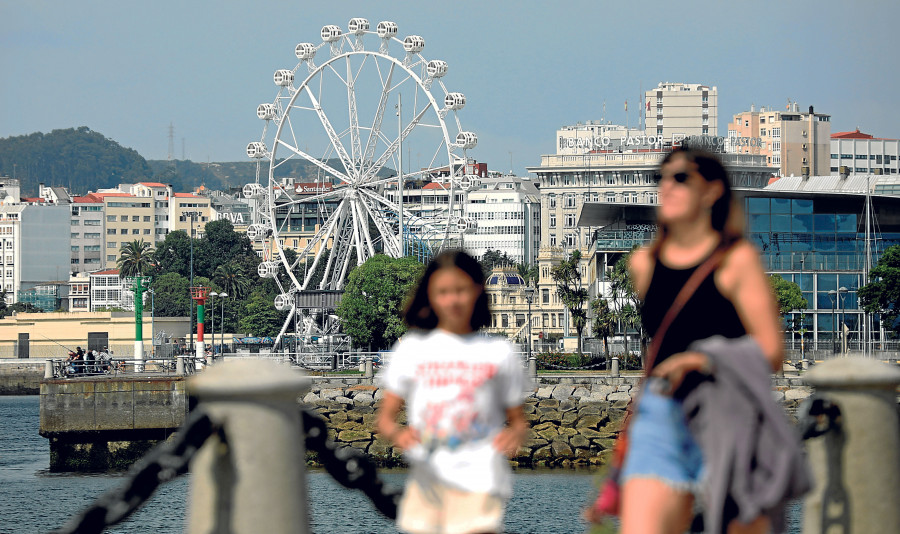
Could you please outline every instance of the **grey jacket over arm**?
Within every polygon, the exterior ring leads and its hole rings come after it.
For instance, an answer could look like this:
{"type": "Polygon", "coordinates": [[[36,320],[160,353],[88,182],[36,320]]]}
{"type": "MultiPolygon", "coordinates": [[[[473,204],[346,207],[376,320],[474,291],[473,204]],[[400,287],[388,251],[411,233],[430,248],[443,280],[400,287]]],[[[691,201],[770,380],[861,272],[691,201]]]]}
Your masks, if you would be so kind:
{"type": "Polygon", "coordinates": [[[682,405],[692,434],[703,451],[705,476],[701,498],[706,532],[723,532],[728,520],[723,513],[727,496],[731,496],[738,507],[738,521],[748,522],[763,514],[771,518],[773,532],[782,532],[784,528],[784,509],[787,502],[804,494],[811,488],[811,478],[802,449],[799,434],[790,424],[783,410],[773,399],[769,364],[755,340],[748,335],[734,340],[717,336],[693,343],[688,350],[704,353],[709,357],[713,370],[711,379],[703,382],[687,394],[682,405]]]}

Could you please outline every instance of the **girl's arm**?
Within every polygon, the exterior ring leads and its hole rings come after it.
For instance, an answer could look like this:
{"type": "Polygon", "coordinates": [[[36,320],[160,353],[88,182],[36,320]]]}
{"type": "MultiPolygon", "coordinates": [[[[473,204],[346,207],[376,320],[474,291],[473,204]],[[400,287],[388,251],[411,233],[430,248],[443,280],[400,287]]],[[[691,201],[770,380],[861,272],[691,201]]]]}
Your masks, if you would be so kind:
{"type": "Polygon", "coordinates": [[[416,431],[408,426],[402,426],[397,423],[397,417],[404,404],[403,398],[393,393],[386,391],[377,413],[376,424],[377,432],[381,434],[394,444],[404,450],[408,450],[417,444],[419,441],[416,431]]]}
{"type": "Polygon", "coordinates": [[[524,440],[528,426],[524,415],[523,406],[520,405],[512,408],[507,408],[506,412],[508,424],[495,438],[493,444],[495,448],[510,457],[514,456],[524,440]]]}

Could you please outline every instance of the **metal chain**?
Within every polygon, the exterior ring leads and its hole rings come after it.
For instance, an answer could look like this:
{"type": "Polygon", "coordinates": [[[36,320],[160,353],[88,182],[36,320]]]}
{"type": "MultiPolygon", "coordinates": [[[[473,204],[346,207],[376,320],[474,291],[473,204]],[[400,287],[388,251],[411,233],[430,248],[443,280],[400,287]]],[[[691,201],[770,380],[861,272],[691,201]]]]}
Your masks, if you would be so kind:
{"type": "Polygon", "coordinates": [[[128,480],[125,484],[103,494],[91,505],[61,528],[54,531],[54,534],[90,534],[99,533],[109,526],[115,525],[128,517],[150,498],[159,485],[187,472],[190,460],[209,437],[218,430],[206,414],[196,408],[190,413],[186,422],[177,433],[174,439],[157,445],[130,469],[128,480]]]}
{"type": "Polygon", "coordinates": [[[607,362],[603,361],[597,363],[585,366],[576,366],[572,367],[568,366],[560,366],[552,364],[545,362],[538,362],[538,367],[542,367],[541,366],[559,370],[585,370],[592,369],[600,367],[605,367],[607,362]]]}
{"type": "Polygon", "coordinates": [[[335,480],[345,487],[362,491],[371,501],[377,510],[391,520],[396,520],[397,510],[402,490],[387,487],[378,475],[376,467],[372,460],[362,452],[349,446],[338,446],[328,438],[327,427],[323,419],[305,408],[300,408],[306,440],[306,450],[315,451],[326,470],[335,480]]]}

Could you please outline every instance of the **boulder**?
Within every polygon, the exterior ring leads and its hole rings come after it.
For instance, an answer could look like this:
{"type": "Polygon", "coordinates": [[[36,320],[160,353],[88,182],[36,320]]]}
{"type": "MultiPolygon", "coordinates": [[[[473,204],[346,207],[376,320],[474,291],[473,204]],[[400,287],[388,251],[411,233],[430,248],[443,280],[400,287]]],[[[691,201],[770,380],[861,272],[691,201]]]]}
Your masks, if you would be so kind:
{"type": "Polygon", "coordinates": [[[303,402],[307,404],[311,404],[316,402],[320,400],[320,396],[314,393],[310,392],[303,397],[303,402]]]}
{"type": "Polygon", "coordinates": [[[319,393],[320,399],[334,399],[340,397],[344,395],[343,389],[337,388],[323,388],[319,393]]]}
{"type": "Polygon", "coordinates": [[[566,436],[568,437],[576,435],[578,433],[576,429],[573,428],[561,427],[559,428],[558,429],[558,433],[562,436],[566,436]]]}
{"type": "Polygon", "coordinates": [[[362,422],[363,414],[356,410],[352,409],[346,411],[346,417],[348,421],[362,422]]]}
{"type": "Polygon", "coordinates": [[[342,430],[338,435],[338,440],[346,443],[350,443],[358,441],[367,441],[372,439],[372,434],[368,432],[359,430],[342,430]]]}
{"type": "Polygon", "coordinates": [[[616,386],[601,385],[595,384],[592,388],[591,394],[589,398],[593,399],[597,399],[599,401],[605,401],[608,395],[616,391],[616,386]]]}
{"type": "Polygon", "coordinates": [[[585,427],[581,428],[577,428],[577,433],[582,436],[588,439],[604,437],[604,434],[592,429],[585,427]]]}
{"type": "Polygon", "coordinates": [[[631,395],[626,392],[615,392],[607,395],[607,400],[613,402],[624,402],[626,403],[631,400],[631,395]]]}
{"type": "Polygon", "coordinates": [[[562,400],[566,400],[574,391],[574,386],[570,385],[566,385],[560,384],[555,387],[551,395],[552,398],[562,400]]]}
{"type": "Polygon", "coordinates": [[[599,405],[593,404],[582,404],[582,406],[578,411],[578,416],[582,417],[586,415],[601,415],[601,409],[599,405]]]}
{"type": "Polygon", "coordinates": [[[332,425],[337,425],[343,423],[347,421],[347,416],[346,412],[340,411],[342,412],[336,412],[331,414],[330,421],[332,425]]]}
{"type": "Polygon", "coordinates": [[[374,440],[368,448],[368,454],[374,457],[381,459],[391,458],[391,443],[388,441],[380,438],[374,440]]]}
{"type": "Polygon", "coordinates": [[[552,442],[550,446],[554,457],[559,458],[571,458],[573,455],[573,451],[569,444],[561,440],[557,440],[552,442]]]}
{"type": "Polygon", "coordinates": [[[340,396],[333,399],[337,402],[346,405],[352,405],[354,401],[348,397],[344,396],[340,396]]]}
{"type": "Polygon", "coordinates": [[[538,402],[537,406],[540,408],[548,408],[557,409],[560,405],[560,401],[556,399],[545,399],[538,402]]]}
{"type": "Polygon", "coordinates": [[[553,455],[551,448],[551,446],[544,446],[534,451],[532,455],[532,460],[535,461],[547,460],[552,459],[553,455]]]}
{"type": "Polygon", "coordinates": [[[547,386],[543,387],[539,387],[535,394],[536,397],[542,399],[550,398],[553,392],[554,386],[547,386]]]}
{"type": "Polygon", "coordinates": [[[567,399],[568,400],[561,401],[559,408],[562,411],[570,411],[575,410],[577,406],[575,401],[567,399]]]}
{"type": "Polygon", "coordinates": [[[577,412],[571,411],[564,413],[561,420],[560,424],[567,427],[571,427],[575,422],[578,418],[577,412]]]}
{"type": "Polygon", "coordinates": [[[551,427],[537,432],[540,437],[549,441],[550,441],[558,437],[559,433],[555,428],[551,427]]]}
{"type": "Polygon", "coordinates": [[[583,386],[578,386],[574,391],[572,395],[578,398],[589,397],[591,393],[591,390],[583,386]]]}
{"type": "Polygon", "coordinates": [[[598,428],[610,419],[600,415],[587,415],[578,419],[575,424],[575,428],[590,428],[594,429],[598,428]]]}
{"type": "Polygon", "coordinates": [[[552,422],[559,423],[562,417],[562,413],[557,410],[550,410],[542,411],[540,408],[539,411],[541,416],[540,419],[543,422],[547,421],[552,422]]]}

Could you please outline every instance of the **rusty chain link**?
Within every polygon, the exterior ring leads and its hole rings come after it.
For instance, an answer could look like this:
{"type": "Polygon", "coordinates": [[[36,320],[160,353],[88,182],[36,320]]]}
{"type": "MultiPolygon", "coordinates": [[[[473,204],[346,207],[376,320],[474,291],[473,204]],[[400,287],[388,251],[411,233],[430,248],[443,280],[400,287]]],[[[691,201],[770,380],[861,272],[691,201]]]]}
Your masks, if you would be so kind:
{"type": "Polygon", "coordinates": [[[349,446],[338,446],[328,438],[327,426],[324,420],[307,409],[300,408],[306,441],[307,450],[315,451],[326,470],[336,481],[345,487],[362,491],[370,500],[378,511],[391,520],[396,520],[398,505],[402,491],[386,487],[378,475],[376,466],[366,454],[349,446]]]}
{"type": "Polygon", "coordinates": [[[152,449],[130,469],[127,483],[104,493],[92,504],[60,529],[52,531],[56,534],[89,534],[100,533],[106,528],[121,522],[137,510],[155,491],[159,486],[187,472],[190,460],[209,437],[218,430],[206,414],[199,410],[195,410],[190,413],[186,422],[176,434],[173,440],[159,444],[152,449]]]}

